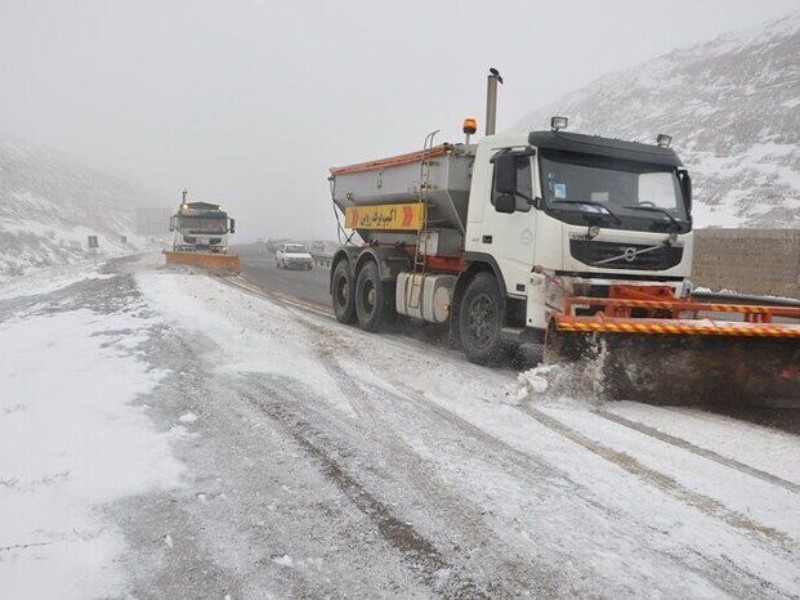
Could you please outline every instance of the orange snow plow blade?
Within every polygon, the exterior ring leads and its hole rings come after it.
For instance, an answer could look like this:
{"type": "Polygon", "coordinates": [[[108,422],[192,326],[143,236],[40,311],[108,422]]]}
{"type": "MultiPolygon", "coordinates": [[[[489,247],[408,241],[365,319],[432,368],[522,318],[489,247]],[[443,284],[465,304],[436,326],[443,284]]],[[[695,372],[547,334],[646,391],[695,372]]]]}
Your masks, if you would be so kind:
{"type": "Polygon", "coordinates": [[[570,297],[565,303],[565,313],[553,315],[546,339],[545,356],[547,362],[575,361],[588,358],[600,362],[606,391],[611,397],[664,405],[750,405],[800,408],[800,307],[700,303],[689,300],[638,300],[634,299],[570,297]]]}
{"type": "Polygon", "coordinates": [[[167,264],[176,264],[200,267],[214,274],[221,275],[236,275],[240,273],[241,269],[239,257],[233,254],[194,252],[163,251],[167,264]]]}

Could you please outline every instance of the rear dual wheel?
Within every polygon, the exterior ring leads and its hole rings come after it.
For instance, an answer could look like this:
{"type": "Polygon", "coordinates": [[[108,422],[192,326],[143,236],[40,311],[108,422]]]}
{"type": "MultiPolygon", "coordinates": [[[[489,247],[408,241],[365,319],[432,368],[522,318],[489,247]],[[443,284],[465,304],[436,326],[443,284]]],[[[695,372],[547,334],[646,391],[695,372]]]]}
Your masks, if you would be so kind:
{"type": "Polygon", "coordinates": [[[340,260],[336,265],[331,280],[332,303],[335,316],[340,323],[351,324],[356,321],[355,298],[355,285],[353,281],[349,264],[346,260],[340,260]]]}
{"type": "Polygon", "coordinates": [[[366,331],[373,332],[378,331],[393,323],[396,317],[395,303],[395,284],[380,281],[377,264],[370,260],[363,266],[358,275],[355,288],[355,310],[360,328],[366,331]]]}
{"type": "Polygon", "coordinates": [[[367,262],[354,280],[348,261],[342,260],[335,265],[331,281],[332,301],[335,317],[340,323],[351,324],[357,322],[363,330],[372,332],[377,331],[392,323],[396,317],[394,302],[395,284],[382,282],[379,277],[377,265],[372,261],[367,262]]]}

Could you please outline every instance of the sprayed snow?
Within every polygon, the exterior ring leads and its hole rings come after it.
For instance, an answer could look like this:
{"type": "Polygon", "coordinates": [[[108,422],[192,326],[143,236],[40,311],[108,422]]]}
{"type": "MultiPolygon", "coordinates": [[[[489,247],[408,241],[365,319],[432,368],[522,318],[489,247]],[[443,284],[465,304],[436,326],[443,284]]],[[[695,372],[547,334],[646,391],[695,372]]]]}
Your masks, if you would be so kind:
{"type": "Polygon", "coordinates": [[[132,406],[130,401],[153,390],[163,376],[114,343],[122,331],[138,331],[147,323],[128,314],[99,315],[87,310],[34,316],[0,323],[0,471],[0,577],[4,598],[78,598],[115,596],[125,591],[125,574],[115,562],[126,546],[118,530],[102,518],[95,508],[130,495],[177,485],[183,468],[170,456],[169,437],[155,433],[143,409],[132,406]]]}

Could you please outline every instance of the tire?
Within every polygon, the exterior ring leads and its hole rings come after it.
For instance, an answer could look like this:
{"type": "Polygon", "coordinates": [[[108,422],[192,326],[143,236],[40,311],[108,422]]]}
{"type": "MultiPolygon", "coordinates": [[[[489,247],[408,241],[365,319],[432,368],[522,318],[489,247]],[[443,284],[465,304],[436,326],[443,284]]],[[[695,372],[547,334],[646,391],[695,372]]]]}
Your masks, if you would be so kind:
{"type": "Polygon", "coordinates": [[[358,275],[355,290],[355,306],[359,327],[365,331],[374,332],[379,331],[394,322],[396,315],[394,303],[394,284],[385,284],[380,280],[376,263],[370,260],[363,266],[358,275]]]}
{"type": "Polygon", "coordinates": [[[331,280],[332,304],[335,316],[338,322],[345,324],[351,324],[355,323],[357,318],[355,306],[355,286],[350,272],[349,263],[345,260],[340,260],[336,265],[331,280]]]}
{"type": "Polygon", "coordinates": [[[505,311],[504,300],[496,278],[490,273],[480,272],[468,283],[461,302],[458,317],[459,333],[463,351],[470,362],[482,365],[495,365],[501,361],[506,347],[502,340],[502,332],[505,311]]]}

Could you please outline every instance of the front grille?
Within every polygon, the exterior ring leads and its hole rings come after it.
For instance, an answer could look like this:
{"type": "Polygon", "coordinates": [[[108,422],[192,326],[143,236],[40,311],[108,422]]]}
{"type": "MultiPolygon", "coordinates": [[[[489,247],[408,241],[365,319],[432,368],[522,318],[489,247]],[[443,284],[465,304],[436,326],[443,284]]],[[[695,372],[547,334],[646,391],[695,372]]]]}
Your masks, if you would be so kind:
{"type": "Polygon", "coordinates": [[[570,244],[570,250],[573,257],[584,264],[601,268],[656,271],[669,269],[681,263],[684,248],[663,245],[653,249],[653,246],[599,241],[584,239],[571,239],[570,244]],[[640,253],[643,249],[648,251],[640,253]]]}

